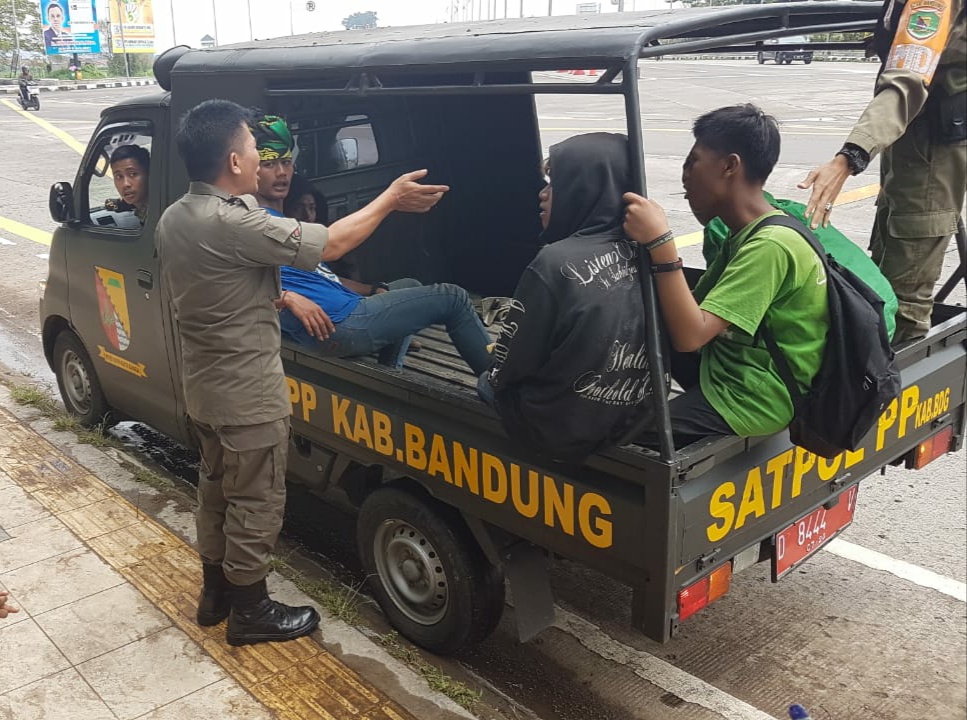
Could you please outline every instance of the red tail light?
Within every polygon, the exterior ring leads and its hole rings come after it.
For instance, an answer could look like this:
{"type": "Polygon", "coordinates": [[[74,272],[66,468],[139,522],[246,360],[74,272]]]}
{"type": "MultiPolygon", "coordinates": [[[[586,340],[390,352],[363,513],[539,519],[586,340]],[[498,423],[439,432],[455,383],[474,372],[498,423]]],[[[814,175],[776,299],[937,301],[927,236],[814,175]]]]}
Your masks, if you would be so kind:
{"type": "Polygon", "coordinates": [[[679,621],[684,620],[726,594],[730,587],[732,572],[731,562],[727,562],[703,578],[681,590],[678,594],[678,605],[679,621]]]}
{"type": "Polygon", "coordinates": [[[923,440],[913,452],[912,457],[908,458],[907,464],[907,468],[920,469],[947,452],[951,445],[953,429],[950,425],[936,434],[923,440]]]}

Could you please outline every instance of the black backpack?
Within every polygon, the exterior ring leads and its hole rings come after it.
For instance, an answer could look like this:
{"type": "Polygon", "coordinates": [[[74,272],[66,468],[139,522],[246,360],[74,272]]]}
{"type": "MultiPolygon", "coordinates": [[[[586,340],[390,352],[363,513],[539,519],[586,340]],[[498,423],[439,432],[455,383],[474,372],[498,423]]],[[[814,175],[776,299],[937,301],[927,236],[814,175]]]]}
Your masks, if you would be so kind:
{"type": "Polygon", "coordinates": [[[884,302],[864,281],[829,255],[809,229],[795,218],[783,215],[766,217],[756,228],[779,225],[798,231],[822,259],[826,273],[829,310],[829,330],[820,368],[807,394],[802,394],[783,353],[770,330],[763,324],[760,331],[780,375],[790,394],[794,408],[794,416],[789,428],[791,441],[821,457],[832,458],[846,450],[855,450],[891,401],[898,397],[901,389],[900,375],[888,337],[883,310],[884,302]]]}

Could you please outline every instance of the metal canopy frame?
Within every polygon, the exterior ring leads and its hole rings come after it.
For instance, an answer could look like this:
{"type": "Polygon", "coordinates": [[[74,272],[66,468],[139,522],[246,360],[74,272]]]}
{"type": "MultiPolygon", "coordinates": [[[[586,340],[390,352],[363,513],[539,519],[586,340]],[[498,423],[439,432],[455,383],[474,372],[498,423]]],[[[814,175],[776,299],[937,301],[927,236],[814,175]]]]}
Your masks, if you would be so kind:
{"type": "MultiPolygon", "coordinates": [[[[386,33],[390,50],[379,48],[380,30],[372,31],[358,42],[333,49],[319,36],[303,36],[280,43],[250,43],[214,51],[190,52],[175,64],[173,76],[213,72],[242,72],[260,61],[268,82],[267,97],[338,96],[346,97],[563,94],[588,95],[624,95],[633,189],[643,195],[647,189],[639,98],[637,91],[639,59],[703,52],[753,52],[763,49],[763,40],[810,33],[872,31],[879,12],[880,2],[842,2],[819,0],[812,2],[775,3],[708,9],[623,14],[628,24],[618,25],[610,13],[600,25],[546,28],[522,21],[485,23],[487,32],[477,32],[474,43],[454,25],[451,33],[421,38],[417,27],[410,34],[386,33]],[[533,72],[573,68],[599,68],[605,71],[595,83],[534,81],[533,72]],[[293,75],[309,68],[315,56],[328,60],[312,68],[317,75],[344,78],[341,87],[309,87],[293,85],[293,75]],[[467,76],[464,84],[392,84],[395,79],[411,80],[417,76],[431,83],[433,75],[467,76]],[[528,82],[487,82],[488,77],[510,72],[527,73],[528,82]]],[[[652,387],[664,387],[665,363],[661,314],[647,253],[640,253],[641,292],[648,329],[648,354],[652,387]]],[[[676,457],[666,393],[653,393],[658,426],[659,453],[662,461],[674,466],[676,457]]],[[[862,42],[796,43],[816,49],[863,49],[862,42]]],[[[770,44],[768,49],[784,49],[786,44],[770,44]]]]}

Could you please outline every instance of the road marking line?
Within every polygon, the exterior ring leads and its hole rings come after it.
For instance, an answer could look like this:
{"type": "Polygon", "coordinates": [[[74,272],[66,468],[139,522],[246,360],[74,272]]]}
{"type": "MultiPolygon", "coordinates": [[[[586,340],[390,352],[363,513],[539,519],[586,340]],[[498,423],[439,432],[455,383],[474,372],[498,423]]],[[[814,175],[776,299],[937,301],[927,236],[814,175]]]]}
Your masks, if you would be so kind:
{"type": "Polygon", "coordinates": [[[700,706],[729,720],[775,720],[772,716],[655,656],[624,644],[610,636],[598,626],[556,605],[553,627],[569,634],[591,652],[602,658],[626,667],[643,679],[687,702],[700,706]]]}
{"type": "Polygon", "coordinates": [[[51,246],[51,233],[43,231],[25,224],[0,216],[0,229],[7,232],[43,245],[51,246]]]}
{"type": "Polygon", "coordinates": [[[34,122],[49,133],[52,134],[78,153],[83,155],[86,149],[86,145],[78,141],[66,132],[56,127],[47,121],[16,106],[9,99],[5,99],[0,102],[7,106],[24,117],[34,122]]]}
{"type": "Polygon", "coordinates": [[[6,238],[0,237],[0,245],[13,245],[17,244],[14,241],[8,240],[6,238]]]}
{"type": "Polygon", "coordinates": [[[834,206],[838,206],[843,205],[877,196],[880,189],[880,184],[872,184],[844,192],[840,193],[834,202],[834,206]]]}
{"type": "Polygon", "coordinates": [[[921,567],[834,537],[825,547],[827,551],[842,558],[854,561],[870,568],[887,572],[897,577],[927,588],[935,590],[963,602],[967,602],[967,584],[939,574],[921,567]]]}

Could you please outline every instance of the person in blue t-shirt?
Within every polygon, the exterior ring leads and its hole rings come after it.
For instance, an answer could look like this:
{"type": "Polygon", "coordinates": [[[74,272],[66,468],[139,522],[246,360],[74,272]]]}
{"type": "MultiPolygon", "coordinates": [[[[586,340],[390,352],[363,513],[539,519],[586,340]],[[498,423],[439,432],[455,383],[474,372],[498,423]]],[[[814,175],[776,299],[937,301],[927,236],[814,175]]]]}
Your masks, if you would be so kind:
{"type": "MultiPolygon", "coordinates": [[[[492,361],[488,346],[490,339],[465,290],[455,285],[443,283],[423,286],[414,280],[399,280],[394,283],[367,285],[338,277],[323,261],[312,272],[289,267],[281,267],[282,295],[279,302],[282,333],[325,357],[351,357],[378,353],[381,363],[400,369],[413,334],[434,324],[444,324],[457,350],[477,376],[488,369],[492,361]]],[[[284,120],[276,116],[265,116],[257,121],[253,130],[260,156],[258,201],[270,214],[282,216],[283,204],[289,191],[293,174],[293,139],[284,120]]],[[[423,197],[429,194],[443,195],[449,187],[418,184],[427,171],[421,170],[403,175],[363,210],[336,222],[357,222],[359,214],[374,206],[390,204],[399,208],[407,208],[406,194],[423,197]]],[[[370,234],[379,225],[373,222],[370,234]]]]}

